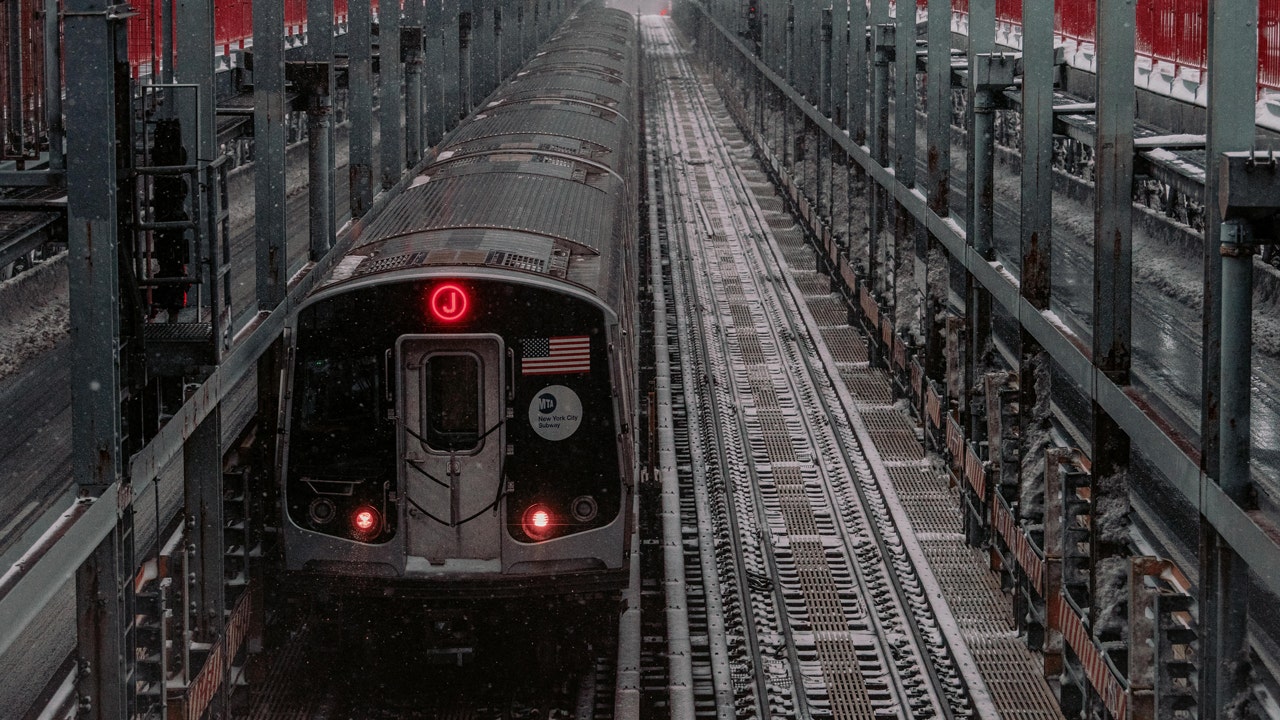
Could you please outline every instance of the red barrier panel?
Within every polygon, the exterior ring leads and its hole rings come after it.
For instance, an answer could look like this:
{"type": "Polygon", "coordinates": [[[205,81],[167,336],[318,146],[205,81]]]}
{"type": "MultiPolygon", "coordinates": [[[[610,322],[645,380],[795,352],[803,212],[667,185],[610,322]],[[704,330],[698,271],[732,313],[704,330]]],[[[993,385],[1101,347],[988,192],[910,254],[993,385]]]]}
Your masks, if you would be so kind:
{"type": "Polygon", "coordinates": [[[228,55],[231,50],[243,48],[245,41],[252,37],[252,0],[215,0],[215,47],[217,52],[228,55]]]}
{"type": "Polygon", "coordinates": [[[1207,0],[1163,0],[1162,2],[1139,5],[1137,12],[1137,53],[1150,58],[1155,62],[1169,65],[1175,75],[1180,75],[1185,67],[1202,71],[1205,66],[1205,57],[1207,0]]]}
{"type": "Polygon", "coordinates": [[[1280,0],[1259,0],[1259,87],[1274,91],[1280,91],[1280,0]]]}
{"type": "Polygon", "coordinates": [[[997,22],[1006,22],[1020,25],[1022,20],[1022,0],[996,0],[996,16],[997,22]]]}
{"type": "Polygon", "coordinates": [[[36,157],[46,130],[44,99],[44,47],[43,43],[44,3],[39,0],[7,0],[19,3],[16,14],[17,28],[10,27],[8,7],[0,8],[0,38],[18,37],[20,70],[22,74],[19,107],[11,107],[9,103],[8,80],[11,71],[9,46],[0,46],[0,80],[4,89],[0,91],[0,157],[7,159],[30,159],[36,157]],[[21,137],[9,132],[17,126],[11,120],[21,117],[21,137]]]}
{"type": "MultiPolygon", "coordinates": [[[[1157,63],[1171,64],[1174,75],[1181,75],[1186,70],[1204,70],[1206,66],[1207,0],[1152,0],[1137,4],[1137,52],[1157,63]]],[[[1258,83],[1260,91],[1280,91],[1280,0],[1259,0],[1259,30],[1258,83]]],[[[140,13],[129,21],[129,54],[135,77],[150,72],[153,60],[159,56],[158,0],[135,0],[134,6],[140,13]]],[[[218,52],[225,54],[245,46],[252,36],[252,0],[215,0],[215,44],[218,52]]],[[[1057,0],[1055,4],[1055,28],[1060,39],[1091,43],[1095,35],[1096,0],[1057,0]]],[[[294,35],[305,31],[308,0],[285,0],[285,34],[294,35]]],[[[1021,24],[1023,0],[996,0],[997,18],[999,22],[1021,24]]],[[[335,0],[335,22],[347,22],[349,0],[335,0]]],[[[967,14],[970,0],[950,0],[953,13],[967,14]]],[[[928,0],[917,0],[917,7],[926,8],[928,0]]],[[[39,83],[38,76],[30,82],[39,83]]]]}
{"type": "Polygon", "coordinates": [[[134,0],[131,5],[140,13],[128,19],[128,51],[131,62],[133,78],[151,74],[154,68],[154,63],[161,55],[158,40],[160,35],[153,23],[158,24],[160,16],[158,0],[134,0]]]}
{"type": "Polygon", "coordinates": [[[1088,0],[1061,0],[1055,3],[1055,22],[1056,32],[1061,36],[1067,39],[1086,42],[1092,42],[1095,35],[1096,19],[1096,3],[1088,0]]]}

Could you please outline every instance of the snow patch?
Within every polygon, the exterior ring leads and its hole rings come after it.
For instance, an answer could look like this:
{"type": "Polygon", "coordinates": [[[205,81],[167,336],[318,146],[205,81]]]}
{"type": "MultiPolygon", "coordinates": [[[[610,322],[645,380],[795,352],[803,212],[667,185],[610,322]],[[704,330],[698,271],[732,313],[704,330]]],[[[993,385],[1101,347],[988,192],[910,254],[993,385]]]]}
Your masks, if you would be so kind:
{"type": "Polygon", "coordinates": [[[11,279],[0,283],[0,379],[13,375],[28,361],[49,350],[69,336],[69,318],[67,256],[66,251],[11,279]]]}

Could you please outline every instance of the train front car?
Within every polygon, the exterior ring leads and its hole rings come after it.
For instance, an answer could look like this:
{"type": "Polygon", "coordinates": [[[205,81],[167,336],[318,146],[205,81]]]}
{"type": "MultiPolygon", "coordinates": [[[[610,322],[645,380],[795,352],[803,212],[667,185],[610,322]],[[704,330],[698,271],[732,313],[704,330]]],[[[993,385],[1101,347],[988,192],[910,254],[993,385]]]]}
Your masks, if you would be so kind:
{"type": "Polygon", "coordinates": [[[435,161],[369,227],[333,273],[297,312],[285,410],[286,440],[281,454],[287,567],[301,588],[320,580],[340,592],[434,596],[555,594],[621,587],[625,578],[635,457],[635,182],[635,18],[618,11],[591,9],[570,20],[543,52],[445,140],[435,161]]]}

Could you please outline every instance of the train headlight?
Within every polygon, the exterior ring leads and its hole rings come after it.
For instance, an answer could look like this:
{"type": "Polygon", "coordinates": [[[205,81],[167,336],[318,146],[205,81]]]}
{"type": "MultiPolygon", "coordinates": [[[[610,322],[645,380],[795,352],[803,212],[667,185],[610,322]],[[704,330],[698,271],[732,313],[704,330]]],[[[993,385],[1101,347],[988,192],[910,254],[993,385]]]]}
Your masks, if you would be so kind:
{"type": "Polygon", "coordinates": [[[336,515],[336,509],[334,504],[329,498],[314,498],[309,505],[309,516],[312,522],[316,525],[325,525],[331,522],[336,515]]]}
{"type": "Polygon", "coordinates": [[[573,517],[579,522],[585,523],[595,519],[598,514],[598,504],[592,496],[586,495],[577,497],[573,500],[570,506],[573,517]]]}
{"type": "Polygon", "coordinates": [[[522,528],[526,535],[536,541],[544,540],[550,537],[554,531],[555,525],[555,517],[545,505],[537,504],[526,509],[522,517],[522,528]]]}
{"type": "Polygon", "coordinates": [[[381,514],[371,506],[360,506],[354,510],[350,517],[352,532],[357,540],[369,540],[379,534],[382,524],[381,514]]]}

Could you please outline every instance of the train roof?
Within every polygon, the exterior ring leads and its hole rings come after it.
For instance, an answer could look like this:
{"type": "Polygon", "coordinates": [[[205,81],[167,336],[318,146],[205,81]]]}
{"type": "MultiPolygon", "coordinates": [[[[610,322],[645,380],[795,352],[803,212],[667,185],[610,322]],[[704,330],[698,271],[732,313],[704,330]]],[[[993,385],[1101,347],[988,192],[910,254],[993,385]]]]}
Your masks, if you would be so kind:
{"type": "Polygon", "coordinates": [[[500,98],[493,101],[490,106],[520,101],[555,97],[579,100],[615,108],[630,96],[632,89],[622,79],[586,73],[574,75],[536,73],[518,77],[509,84],[500,98]]]}
{"type": "Polygon", "coordinates": [[[609,201],[621,182],[611,177],[588,179],[572,165],[540,161],[526,162],[479,163],[458,169],[443,178],[430,178],[408,189],[369,226],[360,243],[353,251],[393,236],[450,228],[482,228],[505,229],[561,239],[596,253],[609,238],[612,213],[589,211],[609,201]]]}
{"type": "Polygon", "coordinates": [[[359,239],[325,284],[329,285],[376,274],[441,267],[491,268],[543,275],[576,283],[612,303],[617,300],[616,264],[623,262],[633,223],[630,205],[636,129],[629,118],[637,106],[634,84],[634,19],[623,12],[602,11],[577,24],[588,31],[554,40],[535,60],[494,92],[489,103],[452,132],[439,147],[435,160],[362,231],[359,239]]]}

